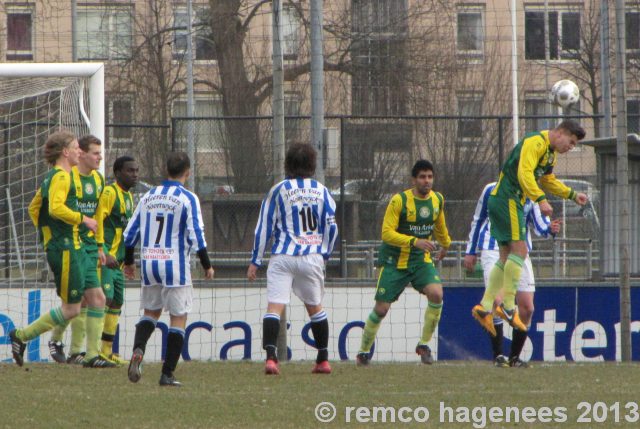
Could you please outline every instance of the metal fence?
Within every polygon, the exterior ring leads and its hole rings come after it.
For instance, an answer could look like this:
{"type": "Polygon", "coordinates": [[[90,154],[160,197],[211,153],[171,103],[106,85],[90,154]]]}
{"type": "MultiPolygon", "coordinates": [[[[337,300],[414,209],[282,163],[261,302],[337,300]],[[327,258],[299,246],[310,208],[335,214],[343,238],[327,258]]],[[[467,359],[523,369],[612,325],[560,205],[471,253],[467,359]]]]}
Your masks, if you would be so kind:
{"type": "MultiPolygon", "coordinates": [[[[447,223],[454,244],[442,267],[445,278],[466,279],[460,260],[464,255],[464,246],[478,197],[485,184],[497,178],[498,170],[513,143],[509,117],[373,117],[327,116],[323,151],[325,183],[336,198],[341,241],[329,265],[328,275],[334,277],[370,277],[375,274],[373,259],[386,205],[393,194],[411,186],[410,169],[417,158],[430,159],[435,167],[435,189],[444,194],[447,223]]],[[[142,182],[149,184],[158,183],[164,175],[164,159],[169,150],[187,150],[187,124],[193,124],[195,149],[194,169],[196,190],[201,199],[209,250],[220,276],[230,278],[243,277],[249,258],[257,216],[262,198],[274,181],[273,172],[270,116],[246,118],[173,118],[171,125],[108,124],[106,136],[106,177],[111,178],[110,166],[117,157],[124,154],[133,155],[140,162],[142,182]]],[[[585,187],[594,202],[587,210],[580,209],[571,202],[552,200],[554,215],[564,220],[564,228],[556,241],[538,241],[533,256],[539,278],[589,278],[597,276],[599,252],[597,243],[600,220],[595,158],[589,148],[582,148],[566,156],[556,169],[555,174],[585,187]]],[[[285,118],[286,144],[310,141],[310,118],[298,116],[285,118]]],[[[593,120],[588,118],[584,120],[587,129],[592,129],[593,120]]],[[[25,243],[24,258],[28,262],[28,245],[34,243],[25,243]]],[[[11,258],[10,252],[5,252],[0,261],[11,258]]],[[[140,185],[136,192],[144,192],[148,186],[140,185]]]]}

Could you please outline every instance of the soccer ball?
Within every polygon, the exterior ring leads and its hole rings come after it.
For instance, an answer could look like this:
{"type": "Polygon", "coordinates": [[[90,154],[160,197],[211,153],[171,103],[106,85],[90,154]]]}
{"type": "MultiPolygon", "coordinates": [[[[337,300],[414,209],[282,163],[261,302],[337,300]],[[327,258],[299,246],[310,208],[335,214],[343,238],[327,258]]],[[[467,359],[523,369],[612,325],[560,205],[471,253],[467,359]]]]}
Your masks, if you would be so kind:
{"type": "Polygon", "coordinates": [[[573,81],[565,79],[559,81],[554,84],[551,90],[551,100],[556,104],[563,108],[567,108],[572,105],[578,102],[580,97],[580,92],[578,87],[573,81]]]}

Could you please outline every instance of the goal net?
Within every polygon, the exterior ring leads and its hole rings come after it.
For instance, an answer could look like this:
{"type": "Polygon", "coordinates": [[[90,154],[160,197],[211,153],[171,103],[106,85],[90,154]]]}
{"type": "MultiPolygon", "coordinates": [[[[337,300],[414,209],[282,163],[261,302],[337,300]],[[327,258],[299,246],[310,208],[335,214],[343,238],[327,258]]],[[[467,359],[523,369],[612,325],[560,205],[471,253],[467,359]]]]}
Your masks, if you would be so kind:
{"type": "MultiPolygon", "coordinates": [[[[0,64],[0,325],[0,344],[10,344],[8,333],[15,327],[23,326],[39,317],[41,313],[59,304],[41,245],[28,214],[28,206],[49,167],[43,159],[41,149],[50,134],[61,129],[69,130],[78,136],[90,133],[104,139],[104,114],[103,65],[98,63],[86,64],[13,64],[0,64]]],[[[30,342],[25,358],[30,361],[47,360],[46,337],[30,342]]],[[[10,360],[10,347],[0,347],[0,360],[10,360]]]]}

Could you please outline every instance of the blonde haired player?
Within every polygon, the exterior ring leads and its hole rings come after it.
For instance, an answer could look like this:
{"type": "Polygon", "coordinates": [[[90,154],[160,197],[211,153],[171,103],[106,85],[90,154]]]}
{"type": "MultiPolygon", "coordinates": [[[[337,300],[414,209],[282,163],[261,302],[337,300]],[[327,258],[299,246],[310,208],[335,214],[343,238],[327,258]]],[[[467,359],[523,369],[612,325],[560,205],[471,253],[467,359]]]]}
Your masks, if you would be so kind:
{"type": "Polygon", "coordinates": [[[82,246],[79,229],[81,224],[94,233],[97,225],[94,219],[81,213],[78,208],[76,189],[71,177],[72,167],[78,164],[81,150],[75,136],[69,132],[61,131],[50,135],[44,147],[44,157],[52,167],[45,177],[29,207],[29,214],[34,224],[38,229],[46,252],[47,260],[55,279],[56,291],[62,302],[61,306],[50,310],[26,327],[12,330],[10,334],[13,358],[19,366],[23,366],[26,343],[57,326],[64,327],[81,312],[81,300],[85,297],[88,307],[87,334],[87,351],[84,364],[89,367],[101,368],[115,365],[99,355],[98,344],[105,301],[101,288],[85,289],[84,267],[86,254],[82,246]]]}

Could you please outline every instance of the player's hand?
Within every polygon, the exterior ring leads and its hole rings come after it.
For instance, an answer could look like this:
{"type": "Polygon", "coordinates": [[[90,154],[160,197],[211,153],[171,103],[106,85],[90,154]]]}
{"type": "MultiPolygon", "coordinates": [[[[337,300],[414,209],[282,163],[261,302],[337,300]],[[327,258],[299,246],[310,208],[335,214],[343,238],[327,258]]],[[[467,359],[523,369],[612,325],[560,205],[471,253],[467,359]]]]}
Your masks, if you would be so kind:
{"type": "Polygon", "coordinates": [[[560,231],[562,222],[561,219],[554,219],[549,225],[549,230],[554,234],[558,234],[560,231]]]}
{"type": "Polygon", "coordinates": [[[100,248],[98,251],[98,255],[99,261],[101,266],[106,265],[106,257],[103,250],[102,249],[101,245],[100,248]]]}
{"type": "Polygon", "coordinates": [[[437,256],[436,257],[436,261],[441,261],[446,255],[448,251],[448,248],[442,247],[439,251],[437,256]]]}
{"type": "Polygon", "coordinates": [[[110,254],[105,254],[105,261],[104,265],[111,269],[115,269],[119,268],[119,265],[116,259],[110,254]]]}
{"type": "Polygon", "coordinates": [[[418,239],[414,242],[413,246],[423,250],[425,251],[432,252],[436,250],[437,248],[436,244],[434,242],[424,239],[418,239]]]}
{"type": "Polygon", "coordinates": [[[133,264],[131,265],[124,265],[123,270],[124,274],[127,279],[132,280],[135,278],[135,265],[133,264]]]}
{"type": "Polygon", "coordinates": [[[214,277],[215,270],[211,267],[206,270],[205,271],[205,278],[209,280],[212,280],[214,277]]]}
{"type": "Polygon", "coordinates": [[[583,206],[589,201],[587,195],[583,193],[577,193],[574,199],[574,200],[578,205],[583,206]]]}
{"type": "Polygon", "coordinates": [[[83,216],[83,218],[82,222],[87,228],[95,233],[97,230],[97,221],[91,217],[83,216]]]}
{"type": "Polygon", "coordinates": [[[538,203],[541,212],[544,216],[548,216],[551,217],[553,213],[553,209],[549,202],[545,199],[546,200],[543,200],[538,203]]]}
{"type": "Polygon", "coordinates": [[[250,264],[247,270],[247,279],[251,281],[255,281],[257,277],[257,274],[258,266],[257,266],[252,263],[253,264],[250,264]]]}
{"type": "Polygon", "coordinates": [[[476,262],[477,262],[477,255],[466,254],[463,261],[463,265],[467,271],[468,272],[470,273],[474,271],[476,262]]]}

